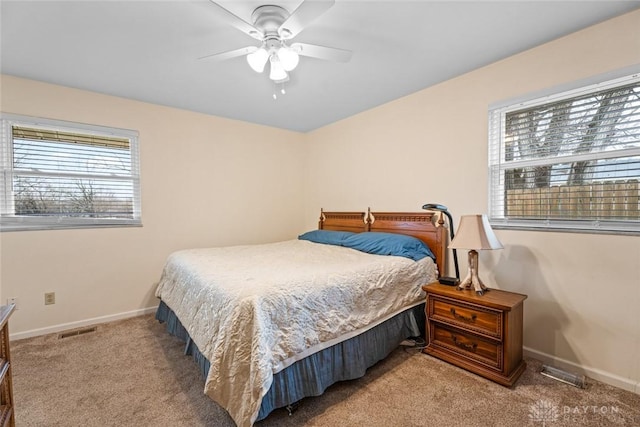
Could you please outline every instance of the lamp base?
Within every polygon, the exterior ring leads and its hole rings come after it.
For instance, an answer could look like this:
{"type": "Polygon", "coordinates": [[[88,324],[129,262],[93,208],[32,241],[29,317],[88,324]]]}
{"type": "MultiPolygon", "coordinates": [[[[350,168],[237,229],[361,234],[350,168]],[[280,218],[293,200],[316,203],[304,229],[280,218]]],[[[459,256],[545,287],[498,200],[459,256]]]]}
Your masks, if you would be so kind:
{"type": "Polygon", "coordinates": [[[473,288],[476,292],[477,295],[482,296],[488,289],[481,280],[478,275],[478,252],[475,250],[470,250],[468,253],[468,271],[467,275],[458,286],[458,290],[464,290],[473,288]]]}

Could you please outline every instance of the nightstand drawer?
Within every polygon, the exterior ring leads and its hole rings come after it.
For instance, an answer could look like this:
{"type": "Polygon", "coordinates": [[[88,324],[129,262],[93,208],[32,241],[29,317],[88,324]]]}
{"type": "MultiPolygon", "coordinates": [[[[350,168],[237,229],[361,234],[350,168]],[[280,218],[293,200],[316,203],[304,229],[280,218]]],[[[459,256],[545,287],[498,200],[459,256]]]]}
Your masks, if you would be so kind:
{"type": "Polygon", "coordinates": [[[449,328],[434,322],[431,324],[432,328],[431,342],[433,346],[438,346],[465,357],[469,358],[498,370],[502,370],[502,346],[500,343],[453,328],[449,328]]]}
{"type": "Polygon", "coordinates": [[[431,319],[454,325],[459,326],[467,330],[471,330],[494,337],[498,339],[502,339],[502,312],[440,296],[430,296],[428,307],[428,317],[431,319]]]}

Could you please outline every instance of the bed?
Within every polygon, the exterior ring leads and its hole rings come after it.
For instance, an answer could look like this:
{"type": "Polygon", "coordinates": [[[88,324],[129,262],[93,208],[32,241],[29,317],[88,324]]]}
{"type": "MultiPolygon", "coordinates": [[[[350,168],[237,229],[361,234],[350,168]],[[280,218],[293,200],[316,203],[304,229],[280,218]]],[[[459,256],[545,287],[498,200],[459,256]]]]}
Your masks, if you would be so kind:
{"type": "Polygon", "coordinates": [[[305,397],[320,395],[334,382],[362,377],[367,368],[384,358],[406,338],[422,335],[424,327],[424,297],[420,285],[435,280],[444,269],[447,234],[441,214],[436,218],[432,212],[411,213],[393,212],[321,212],[318,230],[305,233],[295,240],[267,244],[186,250],[170,254],[155,294],[161,300],[155,318],[167,324],[167,330],[185,341],[185,353],[193,355],[205,378],[205,393],[229,412],[238,426],[249,426],[264,418],[275,408],[290,407],[305,397]],[[410,254],[396,252],[398,240],[404,252],[410,246],[410,254]],[[415,256],[414,243],[425,246],[417,248],[419,255],[415,256]],[[385,242],[381,253],[379,246],[380,237],[385,242]],[[431,253],[423,257],[423,249],[431,253]]]}

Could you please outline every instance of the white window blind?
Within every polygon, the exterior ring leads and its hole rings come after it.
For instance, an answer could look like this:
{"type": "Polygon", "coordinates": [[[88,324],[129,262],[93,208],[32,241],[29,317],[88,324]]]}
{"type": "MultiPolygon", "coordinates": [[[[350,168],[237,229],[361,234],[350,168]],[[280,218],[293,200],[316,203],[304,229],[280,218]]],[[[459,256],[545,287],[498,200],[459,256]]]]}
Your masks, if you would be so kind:
{"type": "Polygon", "coordinates": [[[141,225],[137,132],[96,126],[16,116],[2,115],[2,192],[1,223],[3,231],[62,228],[141,225]]]}
{"type": "Polygon", "coordinates": [[[498,228],[516,228],[611,232],[640,232],[640,76],[636,74],[625,77],[509,106],[489,110],[489,125],[490,221],[498,228]]]}

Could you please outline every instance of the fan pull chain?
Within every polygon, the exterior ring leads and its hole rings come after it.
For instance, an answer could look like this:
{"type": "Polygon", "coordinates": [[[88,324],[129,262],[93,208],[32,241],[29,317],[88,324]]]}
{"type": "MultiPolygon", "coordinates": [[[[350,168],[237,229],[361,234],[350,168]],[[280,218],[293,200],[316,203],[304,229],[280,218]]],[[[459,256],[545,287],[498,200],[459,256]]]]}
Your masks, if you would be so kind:
{"type": "MultiPolygon", "coordinates": [[[[280,92],[283,96],[284,95],[286,94],[285,85],[284,81],[280,90],[280,92]]],[[[272,95],[273,99],[276,100],[277,100],[277,84],[276,87],[272,95]]]]}

